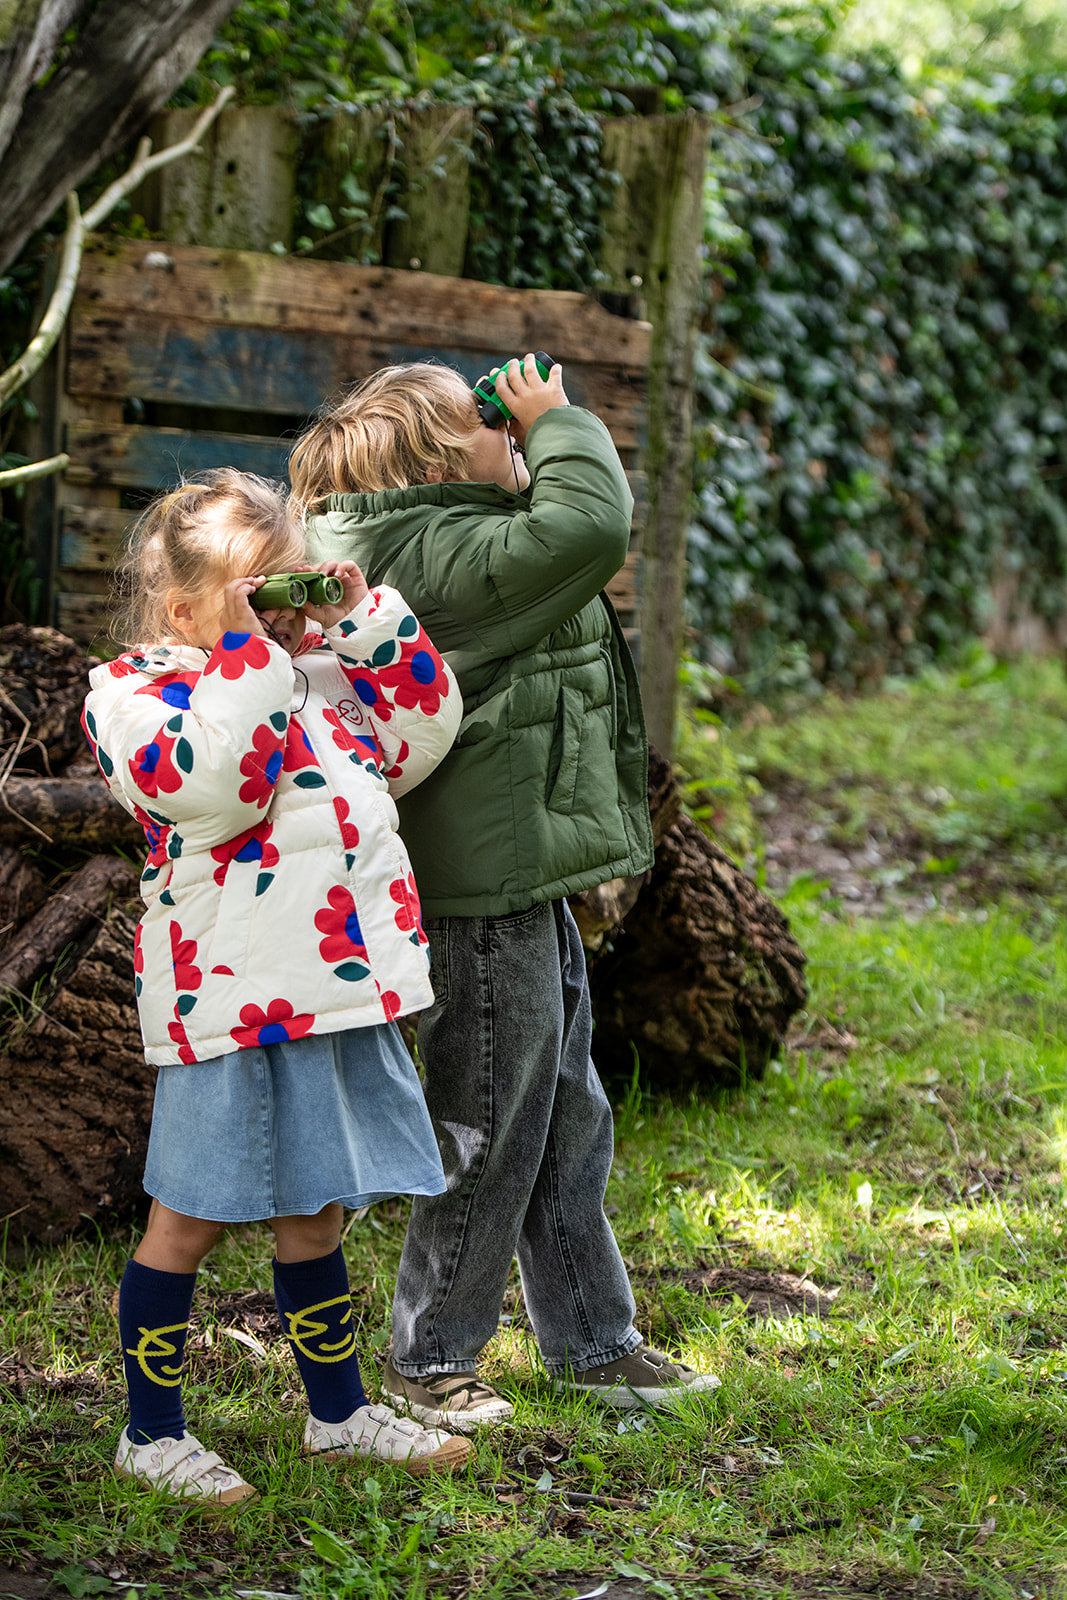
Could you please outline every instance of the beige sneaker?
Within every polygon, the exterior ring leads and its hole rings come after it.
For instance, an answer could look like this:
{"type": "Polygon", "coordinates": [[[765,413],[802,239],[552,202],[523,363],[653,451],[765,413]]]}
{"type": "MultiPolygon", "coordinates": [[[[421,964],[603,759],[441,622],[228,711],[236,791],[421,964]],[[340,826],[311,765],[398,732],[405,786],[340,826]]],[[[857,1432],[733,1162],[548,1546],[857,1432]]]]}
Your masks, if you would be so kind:
{"type": "Polygon", "coordinates": [[[708,1392],[720,1386],[720,1378],[711,1374],[702,1374],[643,1343],[624,1357],[600,1367],[572,1372],[552,1380],[556,1389],[574,1396],[589,1394],[599,1403],[618,1409],[636,1409],[644,1405],[662,1408],[672,1407],[686,1395],[708,1392]]]}
{"type": "Polygon", "coordinates": [[[117,1473],[135,1478],[174,1498],[196,1499],[215,1506],[236,1504],[255,1495],[257,1491],[224,1463],[216,1453],[207,1450],[196,1437],[188,1433],[180,1439],[169,1437],[141,1444],[132,1443],[125,1428],[121,1434],[114,1466],[117,1473]]]}
{"type": "Polygon", "coordinates": [[[442,1425],[461,1433],[471,1433],[481,1426],[509,1419],[513,1414],[513,1406],[473,1372],[439,1372],[413,1379],[398,1373],[389,1358],[386,1363],[381,1385],[391,1398],[421,1422],[430,1426],[442,1425]]]}
{"type": "Polygon", "coordinates": [[[386,1405],[364,1405],[340,1423],[327,1424],[309,1415],[304,1434],[304,1450],[312,1457],[332,1461],[348,1458],[374,1458],[395,1464],[414,1474],[453,1470],[464,1464],[470,1452],[470,1442],[436,1429],[424,1429],[411,1419],[399,1417],[386,1405]]]}

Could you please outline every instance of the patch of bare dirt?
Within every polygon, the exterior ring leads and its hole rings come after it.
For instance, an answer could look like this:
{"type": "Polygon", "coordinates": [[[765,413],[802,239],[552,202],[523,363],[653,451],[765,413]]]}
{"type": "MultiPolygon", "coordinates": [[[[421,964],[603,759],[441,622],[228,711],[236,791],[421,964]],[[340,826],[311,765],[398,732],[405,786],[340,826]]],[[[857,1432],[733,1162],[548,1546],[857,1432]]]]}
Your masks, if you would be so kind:
{"type": "Polygon", "coordinates": [[[808,877],[816,882],[825,881],[827,898],[837,899],[860,915],[875,916],[888,910],[918,912],[949,903],[958,896],[953,880],[938,875],[935,888],[930,877],[924,874],[911,841],[865,837],[851,844],[836,838],[833,820],[820,814],[810,795],[791,788],[775,794],[765,793],[758,808],[765,849],[766,888],[772,897],[785,893],[798,877],[808,877]]]}
{"type": "Polygon", "coordinates": [[[840,1291],[838,1287],[825,1290],[809,1279],[785,1272],[768,1272],[740,1267],[725,1266],[683,1273],[680,1279],[692,1293],[742,1301],[751,1317],[784,1318],[799,1316],[827,1317],[840,1291]]]}

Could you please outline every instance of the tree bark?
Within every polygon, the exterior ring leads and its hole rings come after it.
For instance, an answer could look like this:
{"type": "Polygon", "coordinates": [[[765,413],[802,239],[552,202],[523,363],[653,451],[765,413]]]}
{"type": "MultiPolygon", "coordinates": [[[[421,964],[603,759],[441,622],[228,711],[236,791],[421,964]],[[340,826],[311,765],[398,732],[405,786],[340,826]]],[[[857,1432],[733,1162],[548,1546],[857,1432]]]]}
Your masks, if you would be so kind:
{"type": "Polygon", "coordinates": [[[54,846],[61,849],[94,850],[120,849],[135,850],[144,848],[144,831],[111,796],[102,777],[94,773],[58,778],[11,777],[0,788],[0,844],[54,846]]]}
{"type": "Polygon", "coordinates": [[[26,1001],[37,982],[62,963],[66,951],[87,932],[106,919],[112,900],[124,897],[128,900],[137,890],[137,875],[127,862],[116,856],[96,855],[53,893],[8,946],[0,963],[0,995],[15,995],[26,1001]]]}
{"type": "Polygon", "coordinates": [[[63,0],[17,0],[9,19],[0,18],[0,272],[5,269],[71,189],[137,133],[193,68],[219,26],[236,7],[237,0],[63,0]],[[72,25],[81,28],[57,70],[43,83],[38,80],[56,56],[64,31],[72,25]]]}
{"type": "Polygon", "coordinates": [[[4,766],[11,763],[17,771],[53,775],[62,771],[73,759],[88,749],[80,723],[81,709],[88,689],[87,672],[97,662],[67,636],[51,628],[15,624],[0,628],[0,750],[4,766]]]}
{"type": "Polygon", "coordinates": [[[602,928],[589,964],[594,1022],[594,1052],[599,1070],[608,1077],[632,1074],[635,1056],[656,1088],[681,1091],[733,1085],[759,1076],[781,1047],[790,1018],[806,1003],[805,957],[780,910],[681,809],[669,764],[654,750],[650,756],[650,805],[657,842],[655,862],[622,926],[602,928]]]}
{"type": "Polygon", "coordinates": [[[14,1237],[57,1238],[75,1228],[83,1217],[128,1207],[144,1195],[141,1183],[156,1071],[145,1064],[135,1005],[132,964],[135,917],[128,909],[115,908],[90,931],[90,942],[74,960],[56,993],[13,1019],[0,1060],[0,1217],[14,1237]]]}

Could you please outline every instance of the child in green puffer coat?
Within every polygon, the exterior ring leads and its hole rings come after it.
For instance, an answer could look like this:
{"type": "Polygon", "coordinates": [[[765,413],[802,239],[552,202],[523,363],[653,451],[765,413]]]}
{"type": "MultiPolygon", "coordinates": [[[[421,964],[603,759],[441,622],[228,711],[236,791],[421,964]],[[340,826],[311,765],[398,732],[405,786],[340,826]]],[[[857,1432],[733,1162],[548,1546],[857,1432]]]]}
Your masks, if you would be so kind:
{"type": "Polygon", "coordinates": [[[418,1034],[426,1096],[442,1155],[448,1191],[414,1201],[397,1282],[385,1390],[423,1422],[466,1431],[511,1415],[512,1405],[476,1375],[476,1358],[497,1328],[511,1260],[518,1257],[525,1302],[546,1369],[555,1385],[617,1406],[668,1405],[719,1383],[645,1345],[635,1327],[633,1293],[602,1203],[614,1152],[611,1110],[590,1058],[592,1022],[583,948],[565,896],[650,868],[653,847],[647,805],[647,748],[635,669],[604,587],[624,563],[633,501],[611,436],[593,413],[568,403],[558,364],[543,377],[532,355],[499,371],[495,389],[512,418],[503,426],[484,422],[467,382],[447,367],[425,362],[383,369],[322,415],[295,445],[290,462],[294,497],[304,510],[310,559],[355,559],[371,581],[398,587],[458,678],[465,710],[457,741],[436,772],[398,806],[431,947],[434,1005],[420,1016],[418,1034]]]}

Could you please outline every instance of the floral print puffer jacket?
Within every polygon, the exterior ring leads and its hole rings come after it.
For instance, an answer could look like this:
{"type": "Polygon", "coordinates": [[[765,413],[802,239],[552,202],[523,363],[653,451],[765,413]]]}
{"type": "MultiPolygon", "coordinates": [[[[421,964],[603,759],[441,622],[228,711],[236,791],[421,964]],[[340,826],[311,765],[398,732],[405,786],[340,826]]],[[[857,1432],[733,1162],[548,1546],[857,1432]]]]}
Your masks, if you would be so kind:
{"type": "Polygon", "coordinates": [[[446,754],[458,727],[462,707],[455,679],[396,590],[381,586],[327,633],[308,632],[295,658],[261,635],[226,633],[211,652],[171,644],[93,668],[82,723],[111,793],[144,826],[150,852],[140,881],[146,905],[135,944],[136,988],[146,1059],[160,1066],[205,1060],[252,1046],[384,1022],[432,1003],[427,949],[411,867],[399,835],[394,797],[420,782],[446,754]]]}

